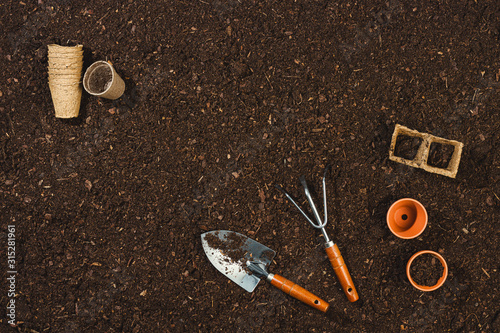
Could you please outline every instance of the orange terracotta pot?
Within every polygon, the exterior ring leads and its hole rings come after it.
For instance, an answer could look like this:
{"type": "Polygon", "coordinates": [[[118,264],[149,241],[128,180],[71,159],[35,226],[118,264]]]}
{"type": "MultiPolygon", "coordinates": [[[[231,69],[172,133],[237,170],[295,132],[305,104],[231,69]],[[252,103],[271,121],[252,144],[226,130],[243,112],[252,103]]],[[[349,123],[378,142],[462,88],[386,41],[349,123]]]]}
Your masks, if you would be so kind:
{"type": "Polygon", "coordinates": [[[445,260],[439,253],[433,251],[427,250],[423,250],[425,251],[420,251],[414,254],[410,259],[407,264],[406,269],[406,273],[409,280],[412,285],[416,288],[422,291],[433,291],[439,288],[443,285],[447,278],[448,274],[448,268],[447,264],[445,260]],[[435,256],[439,260],[443,267],[443,274],[434,286],[426,286],[418,285],[412,278],[410,272],[411,265],[415,259],[422,254],[431,254],[435,256]]]}
{"type": "Polygon", "coordinates": [[[398,237],[404,239],[411,239],[419,236],[425,229],[427,225],[428,217],[425,207],[419,201],[409,198],[405,198],[399,200],[392,204],[387,214],[387,224],[392,233],[398,237]]]}

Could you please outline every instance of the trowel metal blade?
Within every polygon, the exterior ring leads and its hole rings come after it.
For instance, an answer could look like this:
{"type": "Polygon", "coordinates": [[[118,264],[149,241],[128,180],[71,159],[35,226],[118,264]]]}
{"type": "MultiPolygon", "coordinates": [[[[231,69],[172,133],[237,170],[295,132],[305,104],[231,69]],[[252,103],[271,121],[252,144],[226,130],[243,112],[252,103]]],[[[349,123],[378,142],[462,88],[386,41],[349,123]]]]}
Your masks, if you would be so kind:
{"type": "Polygon", "coordinates": [[[239,233],[225,230],[219,230],[205,233],[201,235],[202,245],[205,252],[210,261],[219,271],[248,292],[252,292],[260,281],[260,278],[250,272],[247,268],[246,262],[251,261],[259,263],[261,267],[267,270],[267,268],[272,261],[275,255],[275,251],[239,233]]]}

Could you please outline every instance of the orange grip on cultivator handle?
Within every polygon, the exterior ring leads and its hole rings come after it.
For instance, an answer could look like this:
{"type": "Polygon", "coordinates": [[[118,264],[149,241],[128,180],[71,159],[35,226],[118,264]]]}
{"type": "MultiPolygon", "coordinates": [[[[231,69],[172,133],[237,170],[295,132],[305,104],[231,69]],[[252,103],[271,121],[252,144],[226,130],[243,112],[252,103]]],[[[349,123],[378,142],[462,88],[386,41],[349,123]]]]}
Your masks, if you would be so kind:
{"type": "Polygon", "coordinates": [[[291,281],[277,274],[269,274],[268,279],[272,285],[280,289],[284,292],[297,299],[323,312],[326,312],[330,305],[325,301],[319,298],[310,292],[291,281]]]}
{"type": "Polygon", "coordinates": [[[326,252],[333,268],[349,301],[352,302],[358,301],[359,297],[349,272],[343,258],[337,245],[335,244],[327,244],[326,252]]]}

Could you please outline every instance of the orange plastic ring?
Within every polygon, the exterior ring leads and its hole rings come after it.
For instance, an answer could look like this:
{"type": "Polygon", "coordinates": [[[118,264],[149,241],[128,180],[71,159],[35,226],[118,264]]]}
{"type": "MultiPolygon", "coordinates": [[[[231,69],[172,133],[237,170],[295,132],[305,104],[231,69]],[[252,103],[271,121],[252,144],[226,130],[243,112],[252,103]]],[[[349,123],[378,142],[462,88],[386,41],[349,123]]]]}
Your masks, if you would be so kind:
{"type": "Polygon", "coordinates": [[[412,285],[416,288],[422,291],[433,291],[439,288],[443,285],[447,278],[448,274],[448,266],[444,258],[438,253],[433,251],[428,250],[424,250],[416,253],[410,258],[407,264],[406,269],[406,273],[409,280],[412,285]],[[410,269],[411,265],[415,258],[423,254],[431,254],[435,256],[441,263],[444,269],[443,274],[434,286],[426,286],[418,285],[412,278],[410,273],[410,269]]]}

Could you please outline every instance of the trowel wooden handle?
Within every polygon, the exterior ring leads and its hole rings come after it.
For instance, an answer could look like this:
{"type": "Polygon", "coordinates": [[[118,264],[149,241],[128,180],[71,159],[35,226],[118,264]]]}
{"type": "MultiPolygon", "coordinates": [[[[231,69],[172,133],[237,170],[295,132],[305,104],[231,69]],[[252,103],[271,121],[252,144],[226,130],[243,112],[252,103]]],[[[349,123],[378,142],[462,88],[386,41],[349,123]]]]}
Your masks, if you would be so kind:
{"type": "Polygon", "coordinates": [[[356,302],[359,298],[357,292],[349,272],[343,258],[337,245],[333,243],[333,245],[327,247],[326,252],[334,270],[348,299],[351,302],[356,302]]]}
{"type": "Polygon", "coordinates": [[[299,286],[293,282],[277,274],[269,274],[268,279],[272,285],[280,289],[286,293],[299,300],[321,311],[326,312],[330,305],[325,301],[321,299],[305,289],[299,286]]]}

